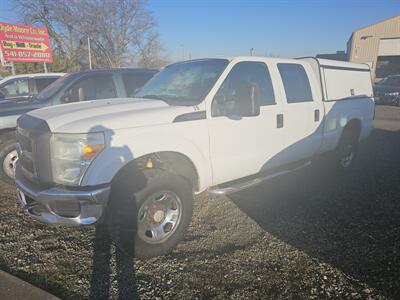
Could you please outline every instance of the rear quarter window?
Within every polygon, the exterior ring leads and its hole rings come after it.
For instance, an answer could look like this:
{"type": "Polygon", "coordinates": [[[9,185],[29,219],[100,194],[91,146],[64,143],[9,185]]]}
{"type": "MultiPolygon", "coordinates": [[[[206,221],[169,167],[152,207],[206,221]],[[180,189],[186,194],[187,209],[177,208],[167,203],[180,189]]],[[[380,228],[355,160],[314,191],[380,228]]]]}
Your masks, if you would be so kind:
{"type": "Polygon", "coordinates": [[[303,66],[299,64],[281,63],[277,65],[280,73],[284,87],[286,95],[287,102],[290,103],[308,102],[313,101],[312,93],[311,88],[308,77],[303,66]]]}

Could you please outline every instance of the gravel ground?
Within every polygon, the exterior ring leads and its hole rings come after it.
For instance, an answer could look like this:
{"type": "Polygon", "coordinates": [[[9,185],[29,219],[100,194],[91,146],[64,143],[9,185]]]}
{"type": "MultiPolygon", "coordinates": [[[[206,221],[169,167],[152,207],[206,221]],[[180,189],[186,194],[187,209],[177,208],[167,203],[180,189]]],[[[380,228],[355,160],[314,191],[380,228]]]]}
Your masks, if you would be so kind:
{"type": "Polygon", "coordinates": [[[131,260],[115,249],[102,228],[67,228],[47,227],[26,217],[16,205],[13,188],[1,184],[0,207],[0,268],[58,296],[67,299],[105,298],[176,299],[226,299],[330,299],[400,299],[400,108],[378,106],[376,114],[376,128],[371,138],[362,147],[357,166],[352,173],[345,176],[332,176],[320,166],[315,166],[229,197],[210,197],[202,194],[196,198],[194,218],[185,239],[170,255],[147,260],[131,260]]]}

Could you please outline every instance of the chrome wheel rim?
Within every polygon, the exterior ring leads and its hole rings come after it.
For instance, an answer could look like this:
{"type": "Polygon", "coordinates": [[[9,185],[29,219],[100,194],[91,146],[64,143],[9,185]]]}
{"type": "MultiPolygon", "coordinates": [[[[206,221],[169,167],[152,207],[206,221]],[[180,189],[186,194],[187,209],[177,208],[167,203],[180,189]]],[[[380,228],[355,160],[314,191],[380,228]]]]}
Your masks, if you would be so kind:
{"type": "Polygon", "coordinates": [[[170,191],[162,191],[153,194],[149,197],[147,199],[140,208],[138,214],[138,236],[146,242],[153,244],[161,243],[163,242],[173,235],[180,223],[182,215],[182,203],[178,195],[170,191]]]}
{"type": "Polygon", "coordinates": [[[18,159],[18,155],[16,150],[14,150],[12,151],[6,155],[3,161],[3,172],[10,178],[14,179],[14,175],[15,165],[18,159]]]}
{"type": "Polygon", "coordinates": [[[354,152],[354,148],[352,145],[348,145],[346,148],[346,150],[343,155],[340,162],[343,168],[348,168],[352,163],[354,159],[355,154],[354,152]]]}

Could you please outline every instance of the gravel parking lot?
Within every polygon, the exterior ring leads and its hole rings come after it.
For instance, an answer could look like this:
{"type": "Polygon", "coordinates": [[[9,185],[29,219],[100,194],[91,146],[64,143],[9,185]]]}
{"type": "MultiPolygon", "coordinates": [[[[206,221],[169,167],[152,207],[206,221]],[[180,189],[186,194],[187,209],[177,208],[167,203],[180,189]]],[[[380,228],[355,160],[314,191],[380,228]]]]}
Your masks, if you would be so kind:
{"type": "Polygon", "coordinates": [[[370,139],[362,146],[357,166],[352,173],[344,176],[334,176],[321,166],[314,166],[229,197],[210,197],[203,194],[196,198],[194,219],[184,241],[170,255],[147,260],[131,260],[115,249],[102,228],[51,228],[33,221],[22,213],[16,204],[13,187],[2,185],[0,199],[0,269],[9,272],[62,298],[71,299],[99,298],[184,299],[230,298],[235,299],[315,299],[338,298],[367,299],[400,299],[400,107],[377,107],[375,129],[370,139]]]}

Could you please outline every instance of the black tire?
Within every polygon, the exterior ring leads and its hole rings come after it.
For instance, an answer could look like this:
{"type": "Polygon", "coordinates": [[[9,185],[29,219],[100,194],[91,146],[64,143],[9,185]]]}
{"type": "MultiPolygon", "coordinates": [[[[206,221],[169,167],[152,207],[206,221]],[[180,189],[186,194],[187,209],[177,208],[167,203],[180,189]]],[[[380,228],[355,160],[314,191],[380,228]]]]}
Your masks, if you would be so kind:
{"type": "Polygon", "coordinates": [[[347,129],[345,128],[334,153],[334,167],[339,174],[343,174],[351,171],[354,167],[356,160],[358,152],[358,142],[359,136],[358,131],[349,128],[347,129]]]}
{"type": "Polygon", "coordinates": [[[111,194],[107,215],[107,223],[111,237],[116,245],[127,255],[142,258],[149,258],[165,254],[171,251],[183,237],[191,221],[193,208],[193,195],[191,187],[187,180],[181,176],[158,169],[151,169],[142,171],[135,170],[131,176],[119,176],[113,184],[111,194]],[[139,213],[143,204],[147,201],[149,197],[161,191],[169,191],[177,195],[181,204],[181,212],[179,220],[173,228],[166,239],[157,243],[150,243],[140,236],[139,213]],[[137,187],[131,186],[134,181],[137,187]],[[142,181],[145,184],[137,184],[142,181]]]}
{"type": "Polygon", "coordinates": [[[15,135],[11,134],[10,134],[5,137],[7,138],[4,142],[0,144],[0,180],[11,185],[15,184],[14,183],[14,180],[13,173],[9,174],[9,172],[13,172],[12,166],[11,164],[15,163],[16,159],[15,156],[14,158],[15,153],[13,153],[16,149],[16,142],[15,135]],[[10,162],[10,155],[12,154],[13,158],[10,162]],[[7,162],[5,161],[7,158],[7,162]],[[12,177],[9,176],[12,175],[12,177]]]}

